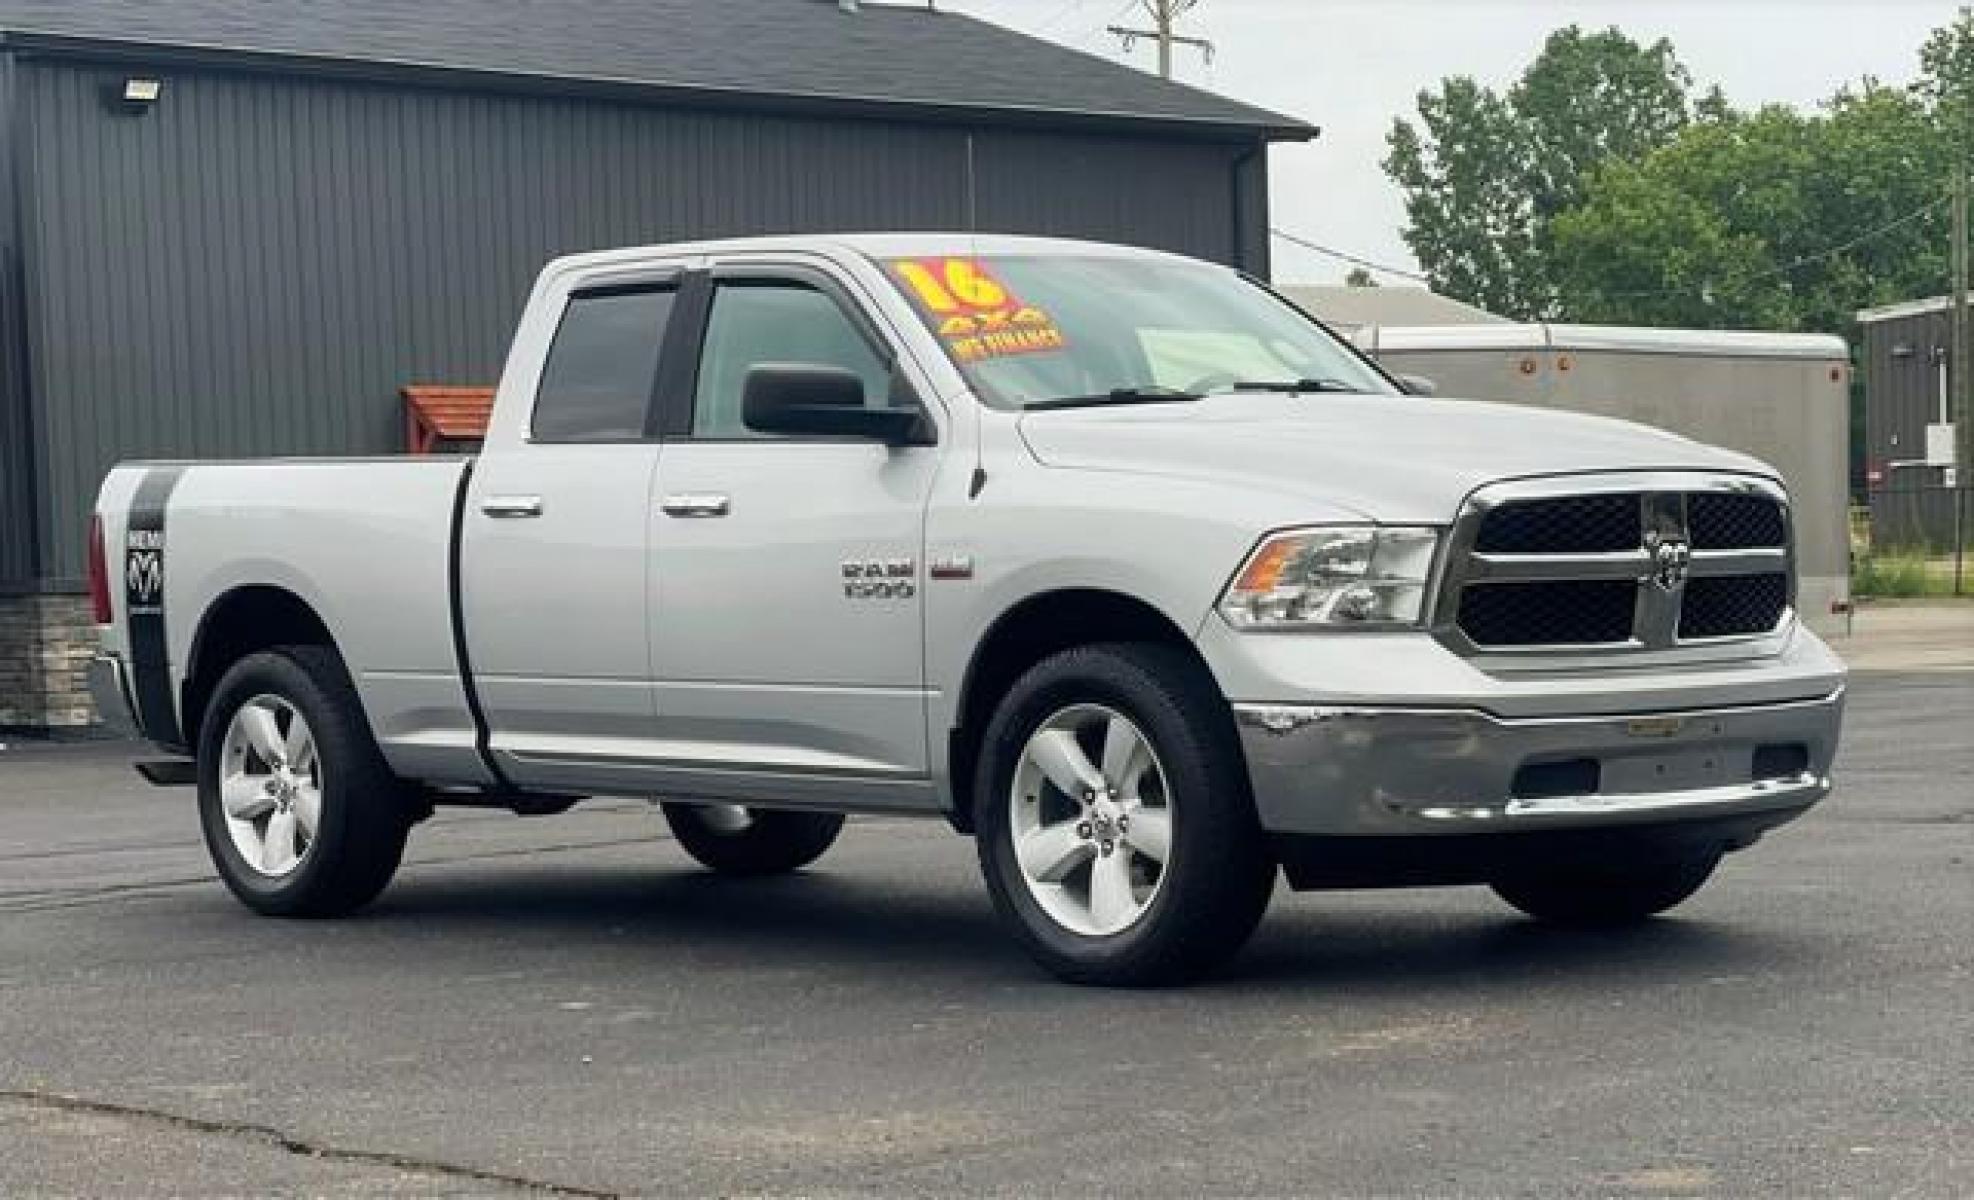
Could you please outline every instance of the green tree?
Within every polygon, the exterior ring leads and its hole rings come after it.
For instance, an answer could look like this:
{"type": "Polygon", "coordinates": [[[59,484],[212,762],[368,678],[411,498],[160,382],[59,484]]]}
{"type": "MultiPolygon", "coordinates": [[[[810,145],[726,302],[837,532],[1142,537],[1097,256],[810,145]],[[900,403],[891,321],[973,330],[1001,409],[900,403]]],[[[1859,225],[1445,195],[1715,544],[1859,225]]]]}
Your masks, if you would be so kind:
{"type": "Polygon", "coordinates": [[[1933,32],[1920,49],[1921,74],[1913,89],[1935,114],[1940,123],[1953,134],[1964,136],[1974,124],[1974,15],[1964,10],[1955,21],[1933,32]]]}
{"type": "Polygon", "coordinates": [[[1695,116],[1688,101],[1692,80],[1665,39],[1643,47],[1614,28],[1590,34],[1571,26],[1552,32],[1542,51],[1504,96],[1466,76],[1450,77],[1418,96],[1418,125],[1401,118],[1393,123],[1384,168],[1404,191],[1408,225],[1404,236],[1437,290],[1505,314],[1529,318],[1550,315],[1557,295],[1550,265],[1550,222],[1581,201],[1590,173],[1606,161],[1636,159],[1673,139],[1695,116]]]}
{"type": "Polygon", "coordinates": [[[1524,315],[1541,306],[1543,286],[1526,274],[1534,254],[1532,205],[1526,191],[1522,139],[1517,121],[1503,99],[1466,76],[1446,79],[1438,92],[1421,92],[1417,107],[1423,132],[1401,118],[1391,130],[1385,168],[1404,190],[1408,225],[1403,235],[1435,290],[1504,314],[1524,315]]]}
{"type": "Polygon", "coordinates": [[[1612,161],[1594,174],[1579,205],[1558,216],[1552,226],[1552,260],[1560,310],[1571,319],[1611,323],[1847,331],[1858,308],[1937,290],[1945,275],[1944,183],[1948,148],[1933,106],[1916,91],[1867,83],[1861,90],[1840,92],[1820,112],[1807,115],[1777,105],[1749,114],[1726,112],[1687,127],[1673,143],[1634,162],[1612,161]]]}
{"type": "Polygon", "coordinates": [[[1643,47],[1614,28],[1587,35],[1574,25],[1551,33],[1543,50],[1509,94],[1509,106],[1523,124],[1527,137],[1527,184],[1537,218],[1548,219],[1579,202],[1590,172],[1606,161],[1635,159],[1671,141],[1688,123],[1691,77],[1665,38],[1643,47]]]}
{"type": "Polygon", "coordinates": [[[1347,274],[1344,281],[1346,286],[1356,288],[1367,288],[1380,286],[1378,281],[1370,271],[1363,267],[1353,267],[1347,274]]]}

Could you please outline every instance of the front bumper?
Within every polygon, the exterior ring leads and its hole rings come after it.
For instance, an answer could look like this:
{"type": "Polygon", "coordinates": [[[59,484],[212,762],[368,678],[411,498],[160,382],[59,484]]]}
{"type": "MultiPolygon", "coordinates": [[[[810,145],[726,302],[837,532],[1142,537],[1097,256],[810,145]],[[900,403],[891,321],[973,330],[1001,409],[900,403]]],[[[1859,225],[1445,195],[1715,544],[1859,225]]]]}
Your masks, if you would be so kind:
{"type": "Polygon", "coordinates": [[[1362,837],[1470,834],[1518,829],[1588,829],[1763,814],[1795,815],[1826,795],[1841,724],[1844,690],[1839,686],[1819,698],[1742,706],[1593,715],[1505,718],[1476,709],[1236,703],[1235,712],[1261,822],[1271,833],[1362,837]]]}
{"type": "Polygon", "coordinates": [[[99,718],[107,732],[119,737],[134,738],[140,736],[134,713],[127,672],[121,657],[104,652],[92,660],[87,671],[87,685],[99,718]]]}

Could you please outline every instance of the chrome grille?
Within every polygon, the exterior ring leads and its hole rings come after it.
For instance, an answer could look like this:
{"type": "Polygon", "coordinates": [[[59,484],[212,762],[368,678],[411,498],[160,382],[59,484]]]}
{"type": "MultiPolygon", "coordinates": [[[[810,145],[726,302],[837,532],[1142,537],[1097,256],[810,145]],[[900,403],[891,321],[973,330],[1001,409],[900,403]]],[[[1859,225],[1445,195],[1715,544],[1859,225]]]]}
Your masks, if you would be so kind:
{"type": "Polygon", "coordinates": [[[1475,651],[1658,648],[1771,633],[1787,619],[1793,599],[1787,500],[1773,484],[1748,478],[1656,473],[1646,476],[1562,478],[1497,485],[1477,493],[1455,526],[1440,596],[1440,627],[1451,640],[1475,651]]]}

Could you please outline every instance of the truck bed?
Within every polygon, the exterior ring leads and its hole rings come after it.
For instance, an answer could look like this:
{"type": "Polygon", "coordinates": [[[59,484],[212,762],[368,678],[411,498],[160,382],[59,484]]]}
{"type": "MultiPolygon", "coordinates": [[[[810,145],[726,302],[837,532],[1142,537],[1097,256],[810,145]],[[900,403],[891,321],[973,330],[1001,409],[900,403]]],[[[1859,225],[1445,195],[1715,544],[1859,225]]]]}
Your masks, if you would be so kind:
{"type": "Polygon", "coordinates": [[[199,670],[200,639],[229,604],[251,604],[255,588],[283,588],[306,603],[329,630],[350,668],[379,744],[395,769],[412,776],[479,782],[473,725],[465,698],[452,597],[458,505],[473,460],[465,457],[374,457],[130,463],[117,466],[104,485],[100,506],[118,638],[131,670],[129,685],[146,735],[166,743],[186,743],[199,714],[185,711],[186,684],[199,670]]]}

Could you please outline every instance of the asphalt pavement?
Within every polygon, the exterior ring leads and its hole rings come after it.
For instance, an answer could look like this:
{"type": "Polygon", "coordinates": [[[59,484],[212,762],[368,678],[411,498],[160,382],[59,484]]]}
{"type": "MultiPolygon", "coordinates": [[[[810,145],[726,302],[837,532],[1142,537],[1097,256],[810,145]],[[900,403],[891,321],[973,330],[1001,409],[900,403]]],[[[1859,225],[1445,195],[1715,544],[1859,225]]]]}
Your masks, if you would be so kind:
{"type": "Polygon", "coordinates": [[[1713,884],[1674,915],[1628,933],[1556,933],[1523,921],[1481,889],[1280,895],[1259,936],[1226,977],[1185,991],[1121,992],[1068,988],[1041,976],[996,928],[966,841],[933,822],[859,821],[814,871],[765,883],[719,880],[695,869],[644,805],[600,802],[551,819],[454,812],[419,829],[406,870],[374,910],[340,923],[279,922],[249,916],[210,877],[188,792],[150,789],[128,770],[132,747],[14,745],[0,752],[0,1194],[823,1193],[1968,1196],[1974,1177],[1974,672],[1859,675],[1836,795],[1809,817],[1729,861],[1713,884]]]}

